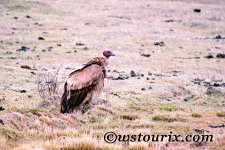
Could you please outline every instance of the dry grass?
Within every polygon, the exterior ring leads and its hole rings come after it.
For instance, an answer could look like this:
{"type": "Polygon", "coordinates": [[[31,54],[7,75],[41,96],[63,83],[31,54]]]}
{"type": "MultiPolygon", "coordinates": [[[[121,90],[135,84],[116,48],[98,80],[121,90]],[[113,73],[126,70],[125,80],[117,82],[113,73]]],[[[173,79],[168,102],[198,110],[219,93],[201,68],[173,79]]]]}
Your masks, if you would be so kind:
{"type": "Polygon", "coordinates": [[[4,120],[4,125],[0,124],[0,149],[102,149],[220,149],[224,149],[224,128],[210,128],[208,124],[215,125],[224,124],[224,113],[225,91],[224,87],[209,88],[201,84],[205,82],[216,83],[225,81],[224,59],[207,59],[203,57],[210,53],[214,56],[219,53],[224,53],[224,39],[219,40],[213,39],[218,35],[225,36],[224,27],[224,1],[220,0],[216,2],[212,0],[203,1],[199,0],[188,1],[180,0],[172,1],[168,0],[138,1],[103,1],[77,0],[53,1],[5,0],[0,2],[0,62],[0,91],[0,105],[6,109],[0,112],[0,119],[4,120]],[[68,74],[90,58],[101,54],[101,50],[106,48],[112,49],[117,54],[116,58],[111,59],[107,74],[112,78],[123,77],[130,77],[126,80],[106,80],[105,87],[106,87],[99,99],[108,101],[92,108],[82,116],[79,111],[72,114],[60,114],[59,98],[63,91],[62,86],[68,74]],[[206,144],[198,143],[122,143],[108,144],[103,140],[103,136],[108,130],[119,134],[158,133],[167,134],[169,130],[182,135],[194,133],[199,130],[215,135],[215,141],[206,144]],[[38,93],[36,81],[40,74],[44,75],[37,83],[43,83],[38,93]],[[200,85],[194,84],[193,79],[204,79],[200,85]],[[201,13],[192,12],[194,8],[201,8],[201,13]],[[154,43],[164,41],[164,46],[155,45],[154,43]],[[131,77],[131,70],[135,71],[137,77],[131,77]],[[21,50],[21,46],[27,46],[27,50],[21,50]],[[45,40],[39,40],[41,36],[45,40]],[[29,67],[20,68],[25,65],[29,67]]]}
{"type": "Polygon", "coordinates": [[[200,118],[202,117],[202,115],[198,113],[193,113],[192,112],[191,117],[200,118]]]}

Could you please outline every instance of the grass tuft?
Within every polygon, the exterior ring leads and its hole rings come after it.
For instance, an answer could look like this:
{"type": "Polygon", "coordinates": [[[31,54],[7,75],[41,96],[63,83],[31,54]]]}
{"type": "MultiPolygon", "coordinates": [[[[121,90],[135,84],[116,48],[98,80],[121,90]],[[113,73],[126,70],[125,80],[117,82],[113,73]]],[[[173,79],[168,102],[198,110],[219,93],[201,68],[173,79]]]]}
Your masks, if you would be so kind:
{"type": "Polygon", "coordinates": [[[225,118],[225,112],[218,112],[216,115],[217,117],[221,117],[225,118]]]}
{"type": "Polygon", "coordinates": [[[201,118],[203,116],[201,114],[197,113],[193,113],[192,112],[191,117],[197,118],[201,118]]]}
{"type": "Polygon", "coordinates": [[[183,118],[179,115],[177,115],[174,117],[167,114],[156,114],[158,115],[154,115],[152,118],[153,121],[160,121],[169,122],[182,121],[182,122],[187,120],[183,118]]]}
{"type": "Polygon", "coordinates": [[[174,111],[179,110],[179,107],[174,103],[163,103],[161,104],[160,104],[158,108],[161,110],[168,111],[174,111]]]}

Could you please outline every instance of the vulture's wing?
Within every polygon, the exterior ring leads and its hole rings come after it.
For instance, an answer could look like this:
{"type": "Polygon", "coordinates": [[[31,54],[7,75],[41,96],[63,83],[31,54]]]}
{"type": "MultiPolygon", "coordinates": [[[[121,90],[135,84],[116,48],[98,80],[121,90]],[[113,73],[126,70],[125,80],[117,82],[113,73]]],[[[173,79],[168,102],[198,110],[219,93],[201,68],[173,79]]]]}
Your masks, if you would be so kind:
{"type": "Polygon", "coordinates": [[[96,64],[92,64],[87,66],[86,66],[79,70],[77,70],[71,73],[64,87],[64,93],[62,99],[62,105],[61,112],[64,113],[68,113],[73,111],[73,109],[83,103],[86,97],[90,97],[91,100],[92,95],[98,95],[102,89],[104,85],[104,76],[103,69],[100,65],[96,64]]]}
{"type": "Polygon", "coordinates": [[[92,65],[83,68],[79,70],[77,70],[70,74],[68,79],[67,82],[67,86],[68,86],[70,90],[74,91],[84,89],[82,88],[87,88],[87,87],[96,85],[99,81],[100,80],[104,79],[104,77],[102,67],[96,64],[92,64],[92,65]]]}

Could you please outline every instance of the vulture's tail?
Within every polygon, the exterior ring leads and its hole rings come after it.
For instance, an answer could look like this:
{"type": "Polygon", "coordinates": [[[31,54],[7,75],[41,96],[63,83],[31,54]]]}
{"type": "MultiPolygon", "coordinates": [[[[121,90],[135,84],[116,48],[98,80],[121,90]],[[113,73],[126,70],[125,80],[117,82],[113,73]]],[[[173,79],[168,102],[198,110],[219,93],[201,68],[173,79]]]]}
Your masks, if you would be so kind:
{"type": "Polygon", "coordinates": [[[61,99],[61,113],[68,113],[69,111],[69,107],[67,97],[68,93],[67,88],[67,83],[65,83],[64,88],[64,92],[61,99]]]}
{"type": "Polygon", "coordinates": [[[64,92],[61,99],[61,113],[70,113],[84,101],[87,95],[89,90],[90,90],[90,87],[81,89],[81,90],[74,92],[76,91],[68,91],[67,87],[67,83],[65,83],[64,88],[64,92]],[[68,99],[68,93],[71,92],[72,92],[70,97],[68,99]]]}

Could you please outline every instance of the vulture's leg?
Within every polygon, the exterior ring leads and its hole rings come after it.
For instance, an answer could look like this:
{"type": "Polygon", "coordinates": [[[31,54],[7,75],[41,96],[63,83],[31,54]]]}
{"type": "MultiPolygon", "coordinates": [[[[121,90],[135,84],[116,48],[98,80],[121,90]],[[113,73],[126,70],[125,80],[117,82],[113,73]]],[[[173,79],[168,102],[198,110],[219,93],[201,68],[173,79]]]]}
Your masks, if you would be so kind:
{"type": "Polygon", "coordinates": [[[104,76],[101,76],[99,80],[98,81],[98,82],[92,91],[92,99],[91,100],[93,105],[99,104],[98,103],[98,99],[101,92],[104,86],[104,76]]]}
{"type": "Polygon", "coordinates": [[[91,107],[90,101],[86,101],[82,106],[81,110],[82,114],[86,113],[91,107]]]}
{"type": "Polygon", "coordinates": [[[93,105],[97,105],[99,102],[99,97],[100,91],[94,91],[91,98],[91,104],[93,105]]]}
{"type": "Polygon", "coordinates": [[[81,112],[84,114],[86,111],[87,113],[87,110],[91,108],[91,104],[92,92],[88,93],[80,108],[81,108],[81,112]]]}

